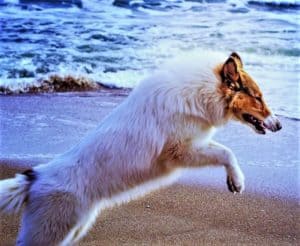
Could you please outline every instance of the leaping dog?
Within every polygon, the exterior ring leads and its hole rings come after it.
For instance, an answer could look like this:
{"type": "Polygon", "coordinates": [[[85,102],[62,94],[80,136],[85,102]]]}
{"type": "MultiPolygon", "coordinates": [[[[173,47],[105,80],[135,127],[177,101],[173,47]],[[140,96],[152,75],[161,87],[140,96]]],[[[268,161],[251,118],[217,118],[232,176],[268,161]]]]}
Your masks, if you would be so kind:
{"type": "Polygon", "coordinates": [[[281,128],[280,122],[270,111],[258,86],[245,70],[240,56],[234,52],[228,58],[220,59],[201,54],[197,57],[189,56],[178,62],[174,62],[140,83],[125,100],[106,117],[95,130],[80,143],[67,152],[46,164],[39,165],[22,174],[18,174],[13,178],[0,181],[0,207],[2,212],[17,212],[24,206],[21,228],[17,240],[17,245],[28,246],[74,245],[86,234],[98,215],[103,209],[138,197],[173,182],[183,168],[210,166],[224,166],[227,173],[227,184],[230,191],[241,193],[244,189],[244,176],[232,151],[228,148],[212,140],[216,128],[233,119],[248,125],[260,134],[265,134],[267,129],[275,132],[281,128]]]}

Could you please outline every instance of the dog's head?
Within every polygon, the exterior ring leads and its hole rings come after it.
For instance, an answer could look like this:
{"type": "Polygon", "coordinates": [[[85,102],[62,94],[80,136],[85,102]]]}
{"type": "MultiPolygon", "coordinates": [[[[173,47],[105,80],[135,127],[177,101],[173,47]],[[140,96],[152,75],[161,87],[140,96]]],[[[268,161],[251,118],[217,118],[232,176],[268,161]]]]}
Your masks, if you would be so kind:
{"type": "Polygon", "coordinates": [[[236,119],[248,125],[260,134],[266,134],[266,128],[274,132],[281,129],[281,125],[279,121],[271,112],[265,102],[259,87],[243,68],[243,63],[239,55],[234,51],[222,66],[221,75],[222,81],[221,90],[228,102],[228,109],[230,114],[236,119]]]}

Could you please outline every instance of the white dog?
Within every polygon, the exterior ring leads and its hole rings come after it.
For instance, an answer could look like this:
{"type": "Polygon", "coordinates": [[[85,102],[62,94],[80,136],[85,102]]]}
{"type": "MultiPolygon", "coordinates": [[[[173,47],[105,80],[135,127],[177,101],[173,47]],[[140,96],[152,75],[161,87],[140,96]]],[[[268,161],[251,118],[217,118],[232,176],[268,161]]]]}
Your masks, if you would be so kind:
{"type": "Polygon", "coordinates": [[[66,153],[46,164],[37,166],[22,174],[17,174],[15,178],[0,181],[0,209],[6,212],[16,212],[25,204],[21,228],[17,242],[18,245],[36,246],[63,245],[73,245],[85,235],[102,209],[120,203],[125,202],[172,182],[182,168],[201,167],[209,165],[224,166],[227,173],[227,182],[229,190],[233,192],[242,192],[244,188],[244,176],[232,151],[211,139],[216,128],[233,118],[249,125],[257,132],[263,134],[267,128],[273,132],[281,128],[279,121],[273,116],[264,102],[259,88],[243,68],[243,64],[238,54],[232,53],[228,59],[215,59],[206,55],[195,57],[188,57],[180,62],[171,63],[165,70],[157,73],[144,81],[133,91],[129,97],[102,121],[96,130],[89,135],[79,144],[66,153]]]}

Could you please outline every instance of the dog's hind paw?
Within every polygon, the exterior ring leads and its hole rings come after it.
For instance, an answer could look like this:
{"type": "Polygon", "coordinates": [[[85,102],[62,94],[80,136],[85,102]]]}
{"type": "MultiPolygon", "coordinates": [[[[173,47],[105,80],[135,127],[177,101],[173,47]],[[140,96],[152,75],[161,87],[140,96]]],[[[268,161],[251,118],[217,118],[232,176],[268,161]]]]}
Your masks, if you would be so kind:
{"type": "Polygon", "coordinates": [[[242,173],[241,175],[235,176],[228,175],[227,178],[227,184],[229,191],[230,191],[234,193],[241,193],[243,192],[245,187],[244,182],[244,177],[242,173]]]}

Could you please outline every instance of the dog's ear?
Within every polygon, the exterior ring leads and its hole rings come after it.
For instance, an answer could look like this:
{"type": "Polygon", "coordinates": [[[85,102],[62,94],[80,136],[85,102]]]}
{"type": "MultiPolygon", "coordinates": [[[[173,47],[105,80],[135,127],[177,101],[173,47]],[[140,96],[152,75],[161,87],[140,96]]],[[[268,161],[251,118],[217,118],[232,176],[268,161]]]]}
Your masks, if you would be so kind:
{"type": "Polygon", "coordinates": [[[234,52],[229,56],[233,58],[234,58],[236,62],[237,62],[239,67],[242,68],[243,68],[243,63],[241,58],[238,53],[234,52]]]}
{"type": "Polygon", "coordinates": [[[239,73],[240,69],[242,69],[243,64],[241,59],[239,55],[235,52],[233,52],[223,65],[222,72],[223,81],[237,82],[238,81],[240,76],[239,73]]]}

